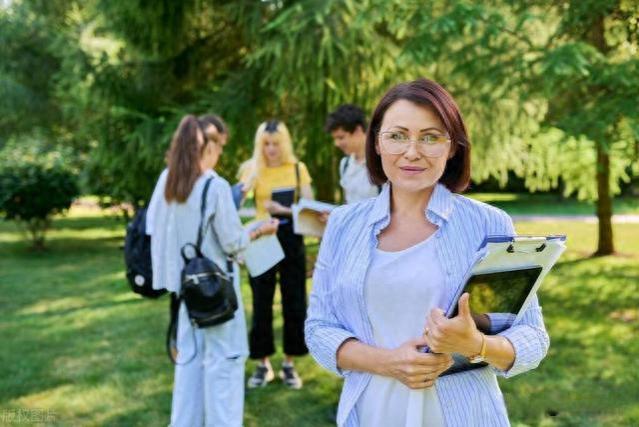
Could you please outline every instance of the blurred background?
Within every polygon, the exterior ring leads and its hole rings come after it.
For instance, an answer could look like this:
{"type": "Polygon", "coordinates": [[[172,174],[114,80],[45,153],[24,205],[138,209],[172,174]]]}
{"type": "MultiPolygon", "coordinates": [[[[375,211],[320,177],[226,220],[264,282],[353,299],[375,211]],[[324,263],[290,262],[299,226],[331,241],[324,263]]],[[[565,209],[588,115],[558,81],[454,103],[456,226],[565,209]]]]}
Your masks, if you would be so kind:
{"type": "MultiPolygon", "coordinates": [[[[439,82],[453,94],[466,118],[473,147],[473,172],[470,196],[503,208],[515,218],[518,233],[567,234],[569,250],[543,286],[540,296],[552,342],[550,354],[538,370],[502,383],[513,425],[548,426],[639,425],[639,252],[639,0],[422,1],[376,0],[224,0],[0,0],[0,217],[0,275],[0,426],[32,421],[53,425],[164,425],[168,423],[173,369],[163,352],[164,329],[168,320],[168,301],[144,301],[129,291],[124,278],[121,246],[127,217],[149,199],[177,123],[184,114],[218,113],[230,124],[230,135],[218,172],[234,183],[239,164],[250,157],[257,124],[272,117],[287,122],[299,157],[308,165],[318,199],[337,200],[339,153],[322,127],[328,113],[341,103],[359,104],[369,115],[382,95],[391,85],[424,76],[439,82]]],[[[341,384],[305,357],[306,386],[300,394],[277,387],[247,393],[246,426],[331,426],[331,415],[341,384]]],[[[310,266],[318,242],[310,240],[310,266]]]]}

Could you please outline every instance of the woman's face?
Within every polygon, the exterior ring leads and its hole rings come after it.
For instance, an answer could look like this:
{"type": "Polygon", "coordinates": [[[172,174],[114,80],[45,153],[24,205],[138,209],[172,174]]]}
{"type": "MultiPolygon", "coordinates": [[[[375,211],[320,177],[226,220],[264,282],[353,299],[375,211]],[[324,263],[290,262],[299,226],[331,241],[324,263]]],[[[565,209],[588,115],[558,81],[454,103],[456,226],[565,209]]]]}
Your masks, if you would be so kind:
{"type": "MultiPolygon", "coordinates": [[[[223,149],[221,143],[211,139],[205,144],[203,151],[203,163],[206,168],[213,169],[217,164],[222,153],[223,149]]],[[[201,139],[204,141],[205,139],[201,139]]]]}
{"type": "Polygon", "coordinates": [[[381,158],[382,167],[393,188],[411,192],[418,192],[434,186],[443,175],[447,161],[452,155],[450,141],[444,146],[441,155],[435,157],[424,155],[424,149],[415,141],[422,140],[426,135],[439,136],[448,136],[445,128],[436,113],[430,108],[416,104],[407,100],[398,100],[389,107],[384,115],[376,145],[376,149],[381,158]],[[409,138],[412,142],[408,144],[405,152],[398,154],[390,154],[386,148],[387,144],[383,143],[381,133],[390,132],[396,138],[409,138]]]}
{"type": "Polygon", "coordinates": [[[219,133],[218,129],[217,129],[214,125],[210,124],[206,127],[205,132],[207,138],[214,140],[223,147],[227,142],[228,134],[224,133],[219,133]]]}
{"type": "Polygon", "coordinates": [[[280,162],[282,153],[281,147],[279,142],[274,134],[267,133],[264,137],[263,153],[268,164],[276,164],[280,162]]]}

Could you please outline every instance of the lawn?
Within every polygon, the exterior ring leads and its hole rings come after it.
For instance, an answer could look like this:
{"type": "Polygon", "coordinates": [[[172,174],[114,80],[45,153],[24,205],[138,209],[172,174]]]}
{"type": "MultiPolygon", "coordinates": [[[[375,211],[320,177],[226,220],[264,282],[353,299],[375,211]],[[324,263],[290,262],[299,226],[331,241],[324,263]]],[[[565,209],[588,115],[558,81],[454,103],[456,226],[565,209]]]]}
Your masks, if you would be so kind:
{"type": "MultiPolygon", "coordinates": [[[[168,314],[168,300],[146,301],[129,292],[122,269],[122,223],[114,218],[81,210],[55,221],[46,253],[30,253],[12,223],[0,223],[0,336],[5,344],[0,347],[0,425],[11,425],[20,417],[48,417],[48,425],[160,426],[168,424],[173,370],[164,353],[164,335],[168,314]]],[[[618,256],[589,259],[595,247],[596,225],[576,222],[517,223],[519,233],[567,233],[570,248],[543,287],[540,296],[552,342],[549,355],[538,370],[501,382],[514,426],[570,426],[639,425],[639,339],[639,224],[615,224],[618,256]]],[[[309,356],[298,362],[306,387],[300,392],[286,390],[278,383],[246,395],[246,426],[331,426],[329,418],[340,389],[339,381],[316,366],[309,356]]],[[[243,285],[245,304],[250,307],[248,286],[243,285]]]]}
{"type": "MultiPolygon", "coordinates": [[[[469,196],[478,200],[489,203],[505,210],[512,215],[595,215],[595,203],[579,201],[574,198],[564,198],[556,195],[548,194],[529,194],[507,193],[468,193],[469,196]]],[[[639,197],[619,197],[614,199],[613,210],[615,214],[639,214],[639,197]]]]}

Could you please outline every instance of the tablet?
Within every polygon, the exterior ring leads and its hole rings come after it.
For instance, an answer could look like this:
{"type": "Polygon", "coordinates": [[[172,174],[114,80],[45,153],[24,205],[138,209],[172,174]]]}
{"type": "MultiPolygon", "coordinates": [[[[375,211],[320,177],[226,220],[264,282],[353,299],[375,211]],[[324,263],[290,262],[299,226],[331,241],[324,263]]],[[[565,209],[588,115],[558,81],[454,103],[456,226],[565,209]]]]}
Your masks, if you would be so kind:
{"type": "MultiPolygon", "coordinates": [[[[486,273],[475,274],[470,277],[464,286],[460,295],[467,291],[470,295],[469,304],[471,312],[478,314],[491,313],[511,314],[513,320],[522,309],[536,282],[542,270],[542,266],[532,266],[522,268],[486,273]]],[[[469,362],[467,358],[458,354],[453,354],[454,365],[442,374],[442,376],[488,366],[485,362],[473,364],[469,362]]],[[[458,313],[458,307],[456,303],[447,317],[455,317],[458,313]]]]}
{"type": "MultiPolygon", "coordinates": [[[[522,308],[534,286],[542,270],[541,266],[536,265],[522,268],[486,273],[475,274],[470,277],[464,286],[460,295],[467,291],[470,295],[469,305],[472,312],[477,314],[490,313],[508,313],[516,316],[522,308]]],[[[448,317],[456,317],[458,310],[457,303],[453,307],[448,317]]]]}

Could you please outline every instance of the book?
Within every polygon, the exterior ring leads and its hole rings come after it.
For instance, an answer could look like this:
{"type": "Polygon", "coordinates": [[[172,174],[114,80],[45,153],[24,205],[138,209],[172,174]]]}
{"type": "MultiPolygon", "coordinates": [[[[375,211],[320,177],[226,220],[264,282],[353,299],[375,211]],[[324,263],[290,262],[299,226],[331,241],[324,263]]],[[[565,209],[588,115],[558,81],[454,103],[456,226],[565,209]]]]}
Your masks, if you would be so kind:
{"type": "Polygon", "coordinates": [[[320,220],[320,215],[325,212],[330,212],[337,206],[328,203],[301,198],[298,203],[292,206],[293,225],[294,233],[309,236],[322,237],[326,226],[327,225],[320,220]]]}
{"type": "Polygon", "coordinates": [[[271,199],[272,200],[279,203],[283,206],[287,207],[291,207],[293,205],[295,193],[295,188],[280,188],[272,190],[271,199]]]}
{"type": "MultiPolygon", "coordinates": [[[[284,252],[276,234],[262,236],[250,242],[248,246],[242,255],[250,277],[255,277],[264,273],[273,267],[279,262],[284,259],[284,252]]],[[[261,225],[264,221],[253,221],[245,226],[245,229],[250,232],[254,230],[261,225]]]]}

